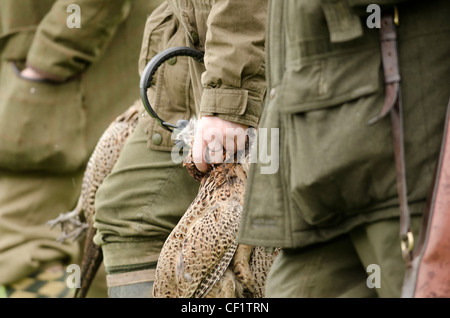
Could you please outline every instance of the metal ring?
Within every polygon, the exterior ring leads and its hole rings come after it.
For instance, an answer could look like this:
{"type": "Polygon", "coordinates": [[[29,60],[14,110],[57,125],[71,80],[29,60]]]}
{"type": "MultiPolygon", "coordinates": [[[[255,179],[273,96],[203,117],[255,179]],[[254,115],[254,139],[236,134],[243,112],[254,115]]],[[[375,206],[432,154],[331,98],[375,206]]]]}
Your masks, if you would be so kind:
{"type": "Polygon", "coordinates": [[[154,56],[146,66],[142,74],[140,81],[140,96],[145,108],[150,115],[152,117],[156,119],[161,127],[171,132],[173,131],[173,128],[178,128],[178,126],[167,122],[160,118],[152,108],[148,99],[147,93],[147,89],[151,87],[151,82],[153,77],[157,70],[163,63],[172,58],[176,56],[186,56],[194,58],[197,61],[203,63],[204,53],[195,49],[188,47],[173,47],[175,48],[170,48],[163,51],[154,56]]]}
{"type": "Polygon", "coordinates": [[[406,234],[406,236],[401,239],[401,249],[403,258],[407,261],[411,261],[412,259],[412,253],[414,245],[414,237],[412,232],[410,231],[409,230],[406,234]]]}

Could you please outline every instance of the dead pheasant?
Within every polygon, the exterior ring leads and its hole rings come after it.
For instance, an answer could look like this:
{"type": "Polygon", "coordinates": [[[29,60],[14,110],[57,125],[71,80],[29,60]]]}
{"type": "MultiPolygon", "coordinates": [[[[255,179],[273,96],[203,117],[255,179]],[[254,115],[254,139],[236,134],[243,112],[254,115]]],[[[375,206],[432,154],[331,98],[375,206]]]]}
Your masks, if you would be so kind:
{"type": "Polygon", "coordinates": [[[95,210],[95,195],[100,185],[113,168],[126,141],[134,130],[138,122],[139,108],[139,103],[136,103],[115,119],[104,132],[98,142],[89,160],[83,177],[81,193],[77,204],[74,210],[61,215],[57,218],[48,222],[51,227],[59,224],[62,230],[62,234],[58,241],[64,241],[71,237],[74,241],[86,236],[85,245],[81,267],[81,288],[77,289],[75,293],[75,297],[80,298],[84,298],[97,271],[103,260],[101,248],[93,243],[93,238],[95,234],[95,228],[93,227],[95,210]]]}
{"type": "MultiPolygon", "coordinates": [[[[246,167],[239,164],[225,164],[217,167],[208,174],[200,173],[193,164],[184,164],[195,179],[201,180],[201,187],[198,195],[167,240],[158,263],[154,294],[159,297],[263,297],[266,277],[277,251],[268,254],[263,248],[236,244],[235,240],[241,213],[246,179],[246,167]]],[[[88,163],[83,179],[82,190],[77,206],[73,211],[60,215],[57,219],[49,221],[50,226],[61,225],[62,231],[61,242],[71,237],[75,240],[86,234],[86,240],[81,269],[81,288],[76,291],[75,297],[81,298],[85,297],[91,283],[103,259],[101,249],[91,241],[96,231],[93,227],[95,195],[99,186],[111,171],[125,143],[137,124],[139,109],[135,104],[115,120],[102,135],[88,163]]],[[[192,137],[184,130],[180,134],[184,139],[192,137]]],[[[190,121],[191,133],[195,121],[190,121]]]]}
{"type": "MultiPolygon", "coordinates": [[[[279,249],[272,252],[266,252],[264,248],[237,244],[236,237],[241,215],[247,177],[247,164],[233,163],[226,163],[215,165],[211,171],[205,174],[196,169],[189,154],[185,160],[184,165],[192,176],[201,182],[198,194],[165,242],[158,260],[153,292],[155,297],[197,297],[225,298],[246,297],[264,297],[265,282],[268,272],[279,249]]],[[[185,139],[195,133],[185,134],[178,138],[185,139]]],[[[188,140],[182,140],[186,144],[192,144],[192,137],[188,140]]],[[[192,129],[192,121],[187,129],[192,129]]]]}

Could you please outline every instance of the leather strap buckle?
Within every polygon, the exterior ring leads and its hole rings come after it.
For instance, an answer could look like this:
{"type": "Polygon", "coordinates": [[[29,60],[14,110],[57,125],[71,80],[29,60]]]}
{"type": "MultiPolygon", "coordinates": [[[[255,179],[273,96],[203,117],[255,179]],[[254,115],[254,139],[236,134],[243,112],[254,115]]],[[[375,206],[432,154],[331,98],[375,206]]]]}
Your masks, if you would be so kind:
{"type": "Polygon", "coordinates": [[[398,25],[398,11],[396,7],[394,9],[394,16],[391,14],[385,14],[382,16],[380,32],[381,52],[383,65],[385,88],[385,102],[379,115],[371,119],[368,124],[371,125],[377,122],[388,114],[390,114],[394,145],[397,186],[400,210],[400,236],[402,255],[406,263],[410,264],[412,260],[412,252],[414,245],[414,238],[410,228],[410,214],[408,205],[404,151],[403,130],[403,118],[400,88],[400,80],[399,65],[397,53],[397,42],[396,25],[398,25]]]}
{"type": "Polygon", "coordinates": [[[412,256],[412,252],[414,247],[414,237],[412,232],[408,231],[405,236],[401,238],[401,249],[403,258],[407,264],[411,262],[413,258],[412,256]]]}

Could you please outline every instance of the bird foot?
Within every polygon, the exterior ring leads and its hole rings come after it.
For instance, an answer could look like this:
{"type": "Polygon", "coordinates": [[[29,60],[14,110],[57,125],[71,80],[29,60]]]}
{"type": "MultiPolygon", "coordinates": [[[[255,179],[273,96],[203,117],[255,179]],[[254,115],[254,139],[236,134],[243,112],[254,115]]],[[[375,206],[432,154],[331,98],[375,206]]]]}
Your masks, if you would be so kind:
{"type": "Polygon", "coordinates": [[[77,224],[77,222],[80,222],[78,218],[78,212],[76,211],[72,211],[67,213],[62,213],[56,218],[52,220],[47,221],[47,224],[52,228],[57,225],[60,224],[62,225],[68,222],[69,223],[77,224]]]}
{"type": "Polygon", "coordinates": [[[46,222],[52,228],[58,225],[60,225],[62,233],[60,237],[57,239],[59,242],[63,242],[70,238],[74,241],[78,240],[86,231],[89,226],[87,223],[80,221],[78,211],[73,211],[66,213],[62,213],[56,218],[46,222]]]}
{"type": "Polygon", "coordinates": [[[62,230],[62,234],[61,235],[57,240],[57,241],[62,243],[71,238],[73,243],[83,237],[86,233],[86,231],[89,227],[89,224],[80,222],[80,223],[79,227],[75,228],[74,229],[70,231],[66,231],[65,229],[62,230]]]}

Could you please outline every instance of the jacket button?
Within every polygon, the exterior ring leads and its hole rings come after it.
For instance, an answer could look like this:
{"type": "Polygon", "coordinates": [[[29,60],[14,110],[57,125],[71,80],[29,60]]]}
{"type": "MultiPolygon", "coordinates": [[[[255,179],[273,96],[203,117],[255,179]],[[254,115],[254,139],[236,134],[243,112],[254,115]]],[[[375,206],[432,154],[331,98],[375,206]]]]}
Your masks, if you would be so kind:
{"type": "Polygon", "coordinates": [[[194,45],[198,45],[199,41],[199,37],[198,33],[197,33],[193,31],[191,33],[191,37],[194,45]]]}
{"type": "Polygon", "coordinates": [[[177,57],[175,56],[167,60],[167,63],[170,65],[175,65],[177,61],[177,57]]]}
{"type": "Polygon", "coordinates": [[[159,146],[162,142],[162,136],[158,133],[156,133],[152,135],[152,141],[153,145],[159,146]]]}
{"type": "Polygon", "coordinates": [[[269,94],[270,99],[274,99],[276,94],[276,89],[274,88],[272,88],[270,92],[270,96],[269,94]]]}

